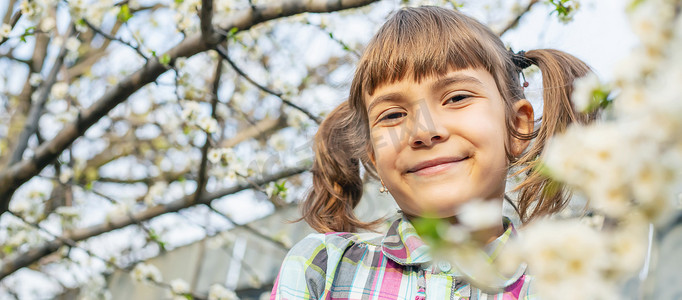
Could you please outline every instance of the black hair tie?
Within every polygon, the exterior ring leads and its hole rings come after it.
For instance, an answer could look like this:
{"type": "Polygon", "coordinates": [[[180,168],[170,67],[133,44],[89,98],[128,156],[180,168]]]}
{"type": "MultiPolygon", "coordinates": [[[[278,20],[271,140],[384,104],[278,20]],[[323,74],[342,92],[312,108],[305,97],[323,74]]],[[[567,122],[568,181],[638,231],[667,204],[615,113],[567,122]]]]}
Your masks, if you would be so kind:
{"type": "Polygon", "coordinates": [[[531,66],[533,63],[530,59],[525,56],[525,51],[519,51],[518,53],[514,53],[512,49],[508,50],[510,51],[512,61],[516,67],[522,70],[531,66]]]}

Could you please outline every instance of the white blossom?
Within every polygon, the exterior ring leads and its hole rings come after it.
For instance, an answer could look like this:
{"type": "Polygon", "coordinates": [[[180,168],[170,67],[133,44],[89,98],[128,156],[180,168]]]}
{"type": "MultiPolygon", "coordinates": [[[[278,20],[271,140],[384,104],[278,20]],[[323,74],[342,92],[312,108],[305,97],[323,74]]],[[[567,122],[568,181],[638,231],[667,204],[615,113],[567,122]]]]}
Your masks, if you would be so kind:
{"type": "Polygon", "coordinates": [[[0,27],[0,39],[8,38],[12,30],[12,29],[11,25],[7,24],[2,24],[0,27]]]}
{"type": "Polygon", "coordinates": [[[43,19],[40,24],[40,30],[44,32],[49,32],[53,30],[55,28],[56,24],[56,20],[52,17],[47,17],[43,19]]]}
{"type": "Polygon", "coordinates": [[[112,220],[128,216],[130,209],[131,208],[129,204],[125,202],[119,202],[114,205],[112,209],[108,212],[107,217],[108,220],[112,220]]]}
{"type": "Polygon", "coordinates": [[[292,127],[297,129],[301,129],[305,127],[308,117],[303,113],[297,110],[293,110],[288,113],[287,118],[287,123],[292,127]]]}
{"type": "Polygon", "coordinates": [[[197,124],[201,129],[210,134],[211,133],[215,133],[218,129],[218,123],[214,118],[210,117],[205,117],[201,119],[200,119],[197,124]]]}
{"type": "Polygon", "coordinates": [[[153,184],[153,185],[149,187],[148,193],[145,195],[144,200],[145,204],[149,206],[153,206],[154,205],[161,199],[165,192],[168,187],[167,183],[162,181],[158,181],[153,184]]]}
{"type": "Polygon", "coordinates": [[[186,67],[186,60],[188,60],[184,57],[179,57],[175,60],[174,64],[176,68],[181,69],[185,67],[186,67]]]}
{"type": "Polygon", "coordinates": [[[51,91],[52,94],[55,99],[64,99],[66,96],[68,92],[69,86],[67,83],[63,82],[57,82],[52,86],[51,91]]]}
{"type": "Polygon", "coordinates": [[[208,159],[211,163],[216,164],[221,161],[222,157],[222,153],[221,149],[210,149],[208,152],[208,159]]]}
{"type": "Polygon", "coordinates": [[[502,205],[500,201],[488,200],[474,199],[465,203],[460,206],[456,216],[458,221],[469,229],[473,231],[489,228],[501,224],[502,216],[502,205]]]}
{"type": "Polygon", "coordinates": [[[72,52],[77,52],[81,44],[81,42],[75,37],[69,37],[67,40],[65,45],[66,49],[72,52]]]}
{"type": "Polygon", "coordinates": [[[32,3],[27,0],[23,0],[20,4],[20,9],[23,15],[30,17],[34,16],[36,12],[35,8],[35,3],[32,3]]]}
{"type": "Polygon", "coordinates": [[[200,104],[194,101],[185,101],[183,105],[184,107],[182,113],[182,119],[191,122],[196,120],[201,112],[201,109],[200,104]]]}
{"type": "Polygon", "coordinates": [[[89,277],[90,279],[81,287],[80,292],[79,299],[84,300],[92,300],[96,299],[103,300],[107,300],[112,299],[112,294],[107,288],[107,283],[104,277],[100,274],[94,274],[89,277]]]}
{"type": "Polygon", "coordinates": [[[70,9],[72,15],[78,18],[79,18],[83,17],[87,9],[88,5],[85,0],[72,0],[68,2],[70,9]]]}
{"type": "Polygon", "coordinates": [[[60,183],[64,184],[66,183],[73,177],[74,173],[72,169],[68,167],[62,167],[61,172],[59,176],[59,179],[60,183]]]}
{"type": "Polygon", "coordinates": [[[131,273],[133,280],[140,282],[146,282],[150,281],[155,282],[162,282],[162,277],[161,272],[154,265],[143,263],[138,263],[133,269],[131,273]]]}
{"type": "Polygon", "coordinates": [[[188,283],[184,280],[179,278],[171,281],[170,282],[171,291],[175,294],[178,295],[186,294],[190,292],[190,287],[188,283]]]}
{"type": "Polygon", "coordinates": [[[238,300],[239,298],[234,291],[230,290],[219,284],[214,284],[210,286],[208,298],[210,300],[238,300]]]}
{"type": "Polygon", "coordinates": [[[577,110],[585,112],[594,107],[596,103],[594,97],[595,91],[601,90],[601,84],[598,77],[595,73],[590,72],[585,76],[575,80],[574,85],[573,93],[571,98],[577,110]]]}
{"type": "Polygon", "coordinates": [[[15,213],[20,214],[24,214],[26,213],[30,210],[31,206],[30,202],[28,200],[18,199],[17,201],[13,201],[11,202],[12,206],[12,211],[15,213]]]}
{"type": "Polygon", "coordinates": [[[268,143],[274,150],[279,151],[283,151],[287,149],[288,143],[284,136],[283,135],[279,133],[274,133],[268,141],[268,143]]]}
{"type": "Polygon", "coordinates": [[[29,78],[29,83],[30,85],[35,87],[39,85],[42,81],[43,79],[41,74],[39,73],[32,73],[29,78]]]}
{"type": "Polygon", "coordinates": [[[653,47],[661,47],[667,41],[670,29],[668,28],[672,23],[671,21],[674,16],[675,7],[671,5],[670,1],[660,0],[644,1],[638,5],[629,15],[633,30],[639,37],[644,44],[653,47]]]}
{"type": "Polygon", "coordinates": [[[513,248],[517,247],[533,274],[538,293],[542,299],[563,299],[567,296],[589,297],[595,299],[599,299],[594,295],[600,295],[606,291],[610,291],[611,284],[605,276],[609,261],[606,240],[600,233],[583,224],[573,221],[564,221],[541,220],[530,224],[521,230],[518,240],[514,240],[509,247],[513,248]],[[575,286],[581,286],[579,295],[575,290],[575,286]]]}
{"type": "Polygon", "coordinates": [[[61,206],[57,208],[56,208],[55,212],[65,218],[78,218],[80,214],[80,210],[76,207],[70,206],[61,206]]]}

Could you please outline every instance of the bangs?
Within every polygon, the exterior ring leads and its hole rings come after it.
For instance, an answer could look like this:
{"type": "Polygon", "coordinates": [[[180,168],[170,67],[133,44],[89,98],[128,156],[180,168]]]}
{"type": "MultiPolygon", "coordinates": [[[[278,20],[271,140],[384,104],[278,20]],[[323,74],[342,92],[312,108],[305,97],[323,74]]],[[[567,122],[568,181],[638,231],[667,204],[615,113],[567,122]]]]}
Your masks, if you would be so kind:
{"type": "Polygon", "coordinates": [[[418,9],[405,8],[395,13],[379,31],[368,46],[357,70],[362,90],[370,95],[381,85],[393,83],[402,79],[409,75],[418,82],[427,77],[444,75],[449,71],[470,68],[482,68],[495,75],[494,66],[504,66],[506,57],[500,54],[500,49],[506,54],[506,49],[498,37],[485,26],[477,21],[452,10],[441,9],[434,7],[422,7],[418,9]]]}

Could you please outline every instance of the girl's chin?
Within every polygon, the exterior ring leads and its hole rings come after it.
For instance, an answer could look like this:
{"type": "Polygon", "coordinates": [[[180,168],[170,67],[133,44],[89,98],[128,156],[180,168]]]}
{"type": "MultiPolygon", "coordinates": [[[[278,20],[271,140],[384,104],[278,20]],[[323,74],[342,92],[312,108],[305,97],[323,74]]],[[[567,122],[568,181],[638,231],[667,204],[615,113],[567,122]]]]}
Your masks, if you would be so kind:
{"type": "Polygon", "coordinates": [[[411,204],[399,205],[405,213],[415,216],[419,216],[441,218],[446,218],[454,216],[459,206],[467,201],[466,199],[451,199],[453,198],[444,199],[441,197],[433,197],[423,196],[422,200],[428,199],[427,201],[423,201],[417,205],[411,204]]]}

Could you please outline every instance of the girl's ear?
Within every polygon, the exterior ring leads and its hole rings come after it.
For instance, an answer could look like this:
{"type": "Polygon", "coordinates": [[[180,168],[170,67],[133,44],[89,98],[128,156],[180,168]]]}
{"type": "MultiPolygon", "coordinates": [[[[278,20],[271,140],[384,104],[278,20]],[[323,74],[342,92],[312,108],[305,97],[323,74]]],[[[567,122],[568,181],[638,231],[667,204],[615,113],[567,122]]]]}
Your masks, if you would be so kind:
{"type": "MultiPolygon", "coordinates": [[[[529,101],[525,99],[517,100],[513,105],[514,119],[513,124],[517,133],[524,135],[530,135],[534,129],[534,111],[532,106],[529,101]]],[[[512,138],[512,154],[516,157],[520,156],[530,143],[530,139],[526,139],[512,138]]]]}

